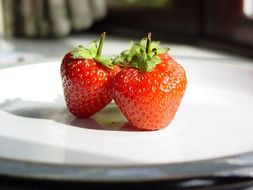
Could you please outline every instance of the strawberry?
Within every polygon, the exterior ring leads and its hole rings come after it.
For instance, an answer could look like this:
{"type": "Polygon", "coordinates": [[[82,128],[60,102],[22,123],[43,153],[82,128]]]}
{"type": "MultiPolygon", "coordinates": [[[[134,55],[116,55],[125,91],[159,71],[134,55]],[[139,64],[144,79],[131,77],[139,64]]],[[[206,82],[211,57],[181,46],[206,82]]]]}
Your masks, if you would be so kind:
{"type": "Polygon", "coordinates": [[[110,87],[114,77],[119,70],[119,66],[114,66],[111,59],[101,56],[101,53],[105,36],[105,33],[102,33],[98,48],[96,41],[90,43],[89,48],[86,48],[82,46],[75,48],[70,52],[66,54],[62,61],[61,66],[61,75],[65,99],[68,110],[74,115],[78,117],[88,117],[94,114],[104,108],[107,104],[111,102],[112,98],[110,96],[110,87]]]}
{"type": "Polygon", "coordinates": [[[131,124],[139,129],[146,130],[157,130],[166,127],[173,119],[177,111],[186,88],[187,81],[185,72],[182,66],[181,66],[167,54],[168,49],[158,47],[159,42],[151,42],[151,34],[149,33],[148,38],[138,43],[133,44],[131,48],[121,53],[115,60],[118,64],[126,65],[127,67],[123,69],[116,75],[111,89],[113,98],[115,102],[129,122],[131,124]]]}

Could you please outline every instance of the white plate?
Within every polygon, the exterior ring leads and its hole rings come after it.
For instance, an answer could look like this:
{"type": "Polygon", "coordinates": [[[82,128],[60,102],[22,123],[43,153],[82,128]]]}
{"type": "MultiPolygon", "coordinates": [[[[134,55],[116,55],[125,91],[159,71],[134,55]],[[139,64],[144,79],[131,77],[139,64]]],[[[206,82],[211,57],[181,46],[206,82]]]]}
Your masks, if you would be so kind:
{"type": "Polygon", "coordinates": [[[72,116],[66,109],[62,91],[59,68],[60,62],[51,62],[8,68],[0,70],[0,157],[4,158],[45,163],[88,165],[133,165],[181,163],[234,155],[253,151],[253,65],[237,60],[211,59],[181,59],[177,60],[185,67],[188,79],[188,85],[185,96],[173,122],[163,130],[150,132],[135,131],[130,128],[124,126],[126,120],[113,103],[89,119],[78,119],[72,116]]]}

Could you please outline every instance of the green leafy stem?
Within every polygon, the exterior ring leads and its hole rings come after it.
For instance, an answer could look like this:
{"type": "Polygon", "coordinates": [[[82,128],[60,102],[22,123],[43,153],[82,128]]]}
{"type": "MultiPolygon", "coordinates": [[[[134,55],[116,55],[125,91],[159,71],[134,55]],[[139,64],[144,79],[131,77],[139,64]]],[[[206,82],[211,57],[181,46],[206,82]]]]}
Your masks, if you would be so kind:
{"type": "Polygon", "coordinates": [[[166,48],[160,48],[159,46],[160,42],[158,41],[151,41],[151,33],[148,33],[148,37],[147,38],[143,38],[139,43],[132,43],[131,48],[124,51],[118,56],[114,59],[114,64],[131,67],[138,69],[144,72],[151,72],[161,61],[158,55],[166,53],[170,49],[166,48]]]}
{"type": "Polygon", "coordinates": [[[71,52],[73,60],[74,59],[93,59],[100,63],[102,65],[111,69],[113,68],[113,60],[110,58],[105,57],[101,55],[105,38],[106,33],[104,31],[101,35],[101,37],[99,43],[97,43],[97,40],[90,42],[88,48],[86,48],[80,45],[72,50],[71,52]]]}

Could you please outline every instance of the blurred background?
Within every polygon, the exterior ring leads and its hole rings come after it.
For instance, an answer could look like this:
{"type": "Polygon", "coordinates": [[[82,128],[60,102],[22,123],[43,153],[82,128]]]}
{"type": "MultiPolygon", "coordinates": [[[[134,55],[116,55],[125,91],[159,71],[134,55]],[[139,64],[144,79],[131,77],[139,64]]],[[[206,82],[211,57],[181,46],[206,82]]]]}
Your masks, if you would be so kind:
{"type": "Polygon", "coordinates": [[[113,54],[128,47],[130,40],[138,40],[147,34],[147,32],[152,32],[154,40],[159,40],[172,47],[172,53],[180,51],[185,56],[193,55],[192,52],[197,56],[219,54],[225,55],[226,54],[236,55],[253,58],[253,0],[140,0],[0,0],[0,63],[5,64],[12,62],[32,61],[42,58],[50,58],[63,56],[68,51],[78,44],[84,44],[90,40],[99,38],[99,34],[104,31],[108,33],[107,40],[107,49],[104,53],[113,54]]]}

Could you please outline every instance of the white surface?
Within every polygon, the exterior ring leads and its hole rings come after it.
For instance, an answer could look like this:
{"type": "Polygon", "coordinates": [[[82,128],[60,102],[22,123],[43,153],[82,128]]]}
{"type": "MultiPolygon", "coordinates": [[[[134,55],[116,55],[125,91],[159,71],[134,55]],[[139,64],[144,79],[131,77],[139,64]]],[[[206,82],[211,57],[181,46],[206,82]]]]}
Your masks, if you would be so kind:
{"type": "Polygon", "coordinates": [[[181,162],[212,158],[232,155],[249,151],[253,151],[253,110],[253,65],[238,60],[220,59],[177,59],[185,67],[188,78],[188,87],[179,111],[171,125],[163,130],[152,132],[131,131],[123,127],[125,120],[113,103],[91,119],[82,120],[74,118],[66,109],[63,98],[59,70],[59,62],[52,62],[16,67],[0,70],[0,84],[1,88],[0,99],[0,157],[33,161],[66,164],[118,164],[122,165],[133,164],[155,164],[181,162]]]}
{"type": "MultiPolygon", "coordinates": [[[[20,39],[15,38],[11,39],[0,40],[0,48],[1,52],[0,69],[2,65],[13,64],[13,61],[20,63],[18,60],[22,59],[22,62],[38,62],[38,60],[52,59],[58,58],[62,58],[64,54],[80,44],[87,46],[91,40],[100,39],[100,35],[81,34],[79,35],[72,35],[65,38],[55,39],[24,39],[20,38],[20,39]],[[13,57],[10,58],[9,54],[13,54],[13,57]],[[17,55],[19,59],[16,59],[17,55]]],[[[234,55],[222,53],[214,50],[206,49],[200,46],[186,45],[181,44],[161,43],[162,46],[170,48],[170,53],[173,57],[208,58],[235,58],[236,56],[234,55]]],[[[116,55],[125,49],[129,48],[131,39],[113,37],[108,33],[104,45],[103,54],[108,55],[116,55]]],[[[154,40],[160,40],[156,39],[154,36],[154,40]]]]}

